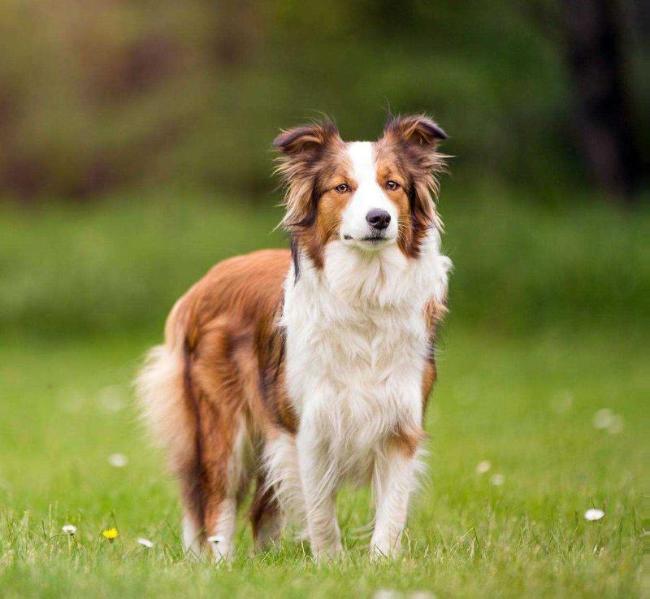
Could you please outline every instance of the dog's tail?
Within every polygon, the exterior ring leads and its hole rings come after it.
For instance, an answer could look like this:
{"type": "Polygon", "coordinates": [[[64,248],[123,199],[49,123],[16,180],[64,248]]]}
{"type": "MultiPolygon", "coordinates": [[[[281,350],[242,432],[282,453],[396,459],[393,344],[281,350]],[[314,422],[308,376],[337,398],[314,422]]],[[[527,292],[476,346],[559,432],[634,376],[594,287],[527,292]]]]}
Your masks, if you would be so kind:
{"type": "Polygon", "coordinates": [[[183,539],[186,550],[198,553],[201,541],[204,516],[204,506],[202,489],[201,454],[199,411],[191,379],[191,354],[186,332],[186,324],[182,316],[181,299],[171,312],[166,325],[164,344],[153,347],[147,354],[144,364],[135,381],[141,415],[157,444],[165,449],[171,470],[180,479],[184,508],[183,539]]]}

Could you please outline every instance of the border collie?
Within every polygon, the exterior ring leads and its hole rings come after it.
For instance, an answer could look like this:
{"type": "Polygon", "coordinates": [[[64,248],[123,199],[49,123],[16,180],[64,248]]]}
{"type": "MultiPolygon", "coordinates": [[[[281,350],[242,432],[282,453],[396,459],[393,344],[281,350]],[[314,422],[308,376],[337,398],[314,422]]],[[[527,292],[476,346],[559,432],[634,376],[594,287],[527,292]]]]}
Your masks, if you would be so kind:
{"type": "Polygon", "coordinates": [[[286,184],[284,227],[291,237],[291,250],[270,249],[228,259],[217,264],[175,304],[166,323],[164,344],[153,348],[136,382],[143,410],[157,440],[166,448],[172,470],[180,481],[184,514],[183,537],[187,550],[196,553],[209,546],[218,561],[232,556],[237,509],[252,481],[256,484],[250,515],[256,548],[276,541],[287,523],[296,522],[308,537],[315,559],[331,558],[343,549],[335,508],[336,492],[344,482],[371,483],[376,515],[370,549],[372,556],[394,556],[399,550],[409,502],[420,466],[423,440],[423,413],[436,376],[434,345],[436,327],[445,312],[449,259],[440,252],[441,223],[434,204],[444,157],[436,149],[447,134],[426,115],[391,117],[377,142],[344,142],[332,122],[315,123],[280,132],[273,144],[279,153],[278,171],[286,184]]]}

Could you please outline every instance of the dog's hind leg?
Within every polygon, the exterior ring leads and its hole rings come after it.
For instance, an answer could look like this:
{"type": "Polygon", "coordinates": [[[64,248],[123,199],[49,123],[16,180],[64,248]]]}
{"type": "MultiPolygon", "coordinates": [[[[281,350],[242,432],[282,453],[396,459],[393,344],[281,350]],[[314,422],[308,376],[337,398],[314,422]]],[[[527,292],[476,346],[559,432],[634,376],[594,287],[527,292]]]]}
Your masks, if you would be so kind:
{"type": "Polygon", "coordinates": [[[233,553],[233,542],[238,504],[247,485],[250,455],[249,436],[244,415],[244,405],[237,367],[231,359],[232,338],[226,329],[216,324],[205,331],[190,360],[189,377],[196,408],[198,470],[186,481],[187,485],[198,484],[200,495],[202,526],[206,539],[217,561],[230,558],[233,553]]]}
{"type": "Polygon", "coordinates": [[[275,489],[267,484],[266,477],[263,472],[259,473],[255,493],[251,507],[250,516],[256,550],[264,550],[270,545],[278,541],[284,524],[284,518],[276,494],[275,489]]]}
{"type": "Polygon", "coordinates": [[[245,426],[241,419],[234,423],[234,435],[225,430],[223,425],[217,426],[219,412],[206,402],[201,412],[203,428],[202,435],[202,475],[204,491],[204,512],[203,516],[206,539],[217,562],[232,557],[237,510],[246,476],[245,467],[246,443],[247,443],[245,426]]]}
{"type": "Polygon", "coordinates": [[[143,418],[147,423],[157,443],[166,449],[169,466],[180,482],[184,515],[183,522],[183,541],[185,550],[194,554],[199,554],[203,537],[203,501],[200,474],[200,462],[197,450],[198,445],[195,403],[189,392],[187,371],[188,357],[181,340],[170,334],[166,344],[154,347],[148,354],[146,361],[137,378],[137,391],[143,418]]]}
{"type": "Polygon", "coordinates": [[[236,345],[245,345],[246,337],[240,333],[233,335],[225,320],[213,320],[202,327],[201,334],[187,334],[187,307],[179,301],[168,319],[165,344],[152,349],[137,379],[137,387],[143,414],[158,441],[166,448],[171,469],[180,481],[183,509],[183,537],[185,549],[197,555],[207,540],[216,558],[220,560],[231,555],[238,500],[246,483],[249,463],[248,440],[240,370],[236,361],[236,345]]]}

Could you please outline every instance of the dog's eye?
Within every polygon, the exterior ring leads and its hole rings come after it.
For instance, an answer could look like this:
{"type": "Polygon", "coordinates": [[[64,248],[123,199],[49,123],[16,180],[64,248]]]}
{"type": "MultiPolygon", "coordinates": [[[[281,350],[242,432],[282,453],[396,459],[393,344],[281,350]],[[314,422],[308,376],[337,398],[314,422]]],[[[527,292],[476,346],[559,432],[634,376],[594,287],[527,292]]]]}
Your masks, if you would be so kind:
{"type": "Polygon", "coordinates": [[[400,186],[396,181],[392,180],[388,180],[386,183],[386,188],[391,191],[393,191],[397,190],[400,186]]]}
{"type": "Polygon", "coordinates": [[[346,193],[350,191],[350,186],[347,184],[343,183],[338,185],[334,188],[336,192],[341,194],[346,193]]]}

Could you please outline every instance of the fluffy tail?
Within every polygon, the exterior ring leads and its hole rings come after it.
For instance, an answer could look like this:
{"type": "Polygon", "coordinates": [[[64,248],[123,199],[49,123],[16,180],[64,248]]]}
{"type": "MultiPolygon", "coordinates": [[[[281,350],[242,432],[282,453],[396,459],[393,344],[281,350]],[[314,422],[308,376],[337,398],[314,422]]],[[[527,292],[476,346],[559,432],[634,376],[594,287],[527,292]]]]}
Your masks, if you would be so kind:
{"type": "Polygon", "coordinates": [[[167,335],[166,343],[152,348],[148,353],[144,365],[136,379],[136,388],[142,416],[157,444],[165,449],[171,470],[180,479],[185,512],[184,523],[184,540],[187,549],[197,550],[203,525],[204,510],[201,485],[201,457],[199,415],[190,374],[191,356],[183,335],[167,335]]]}

